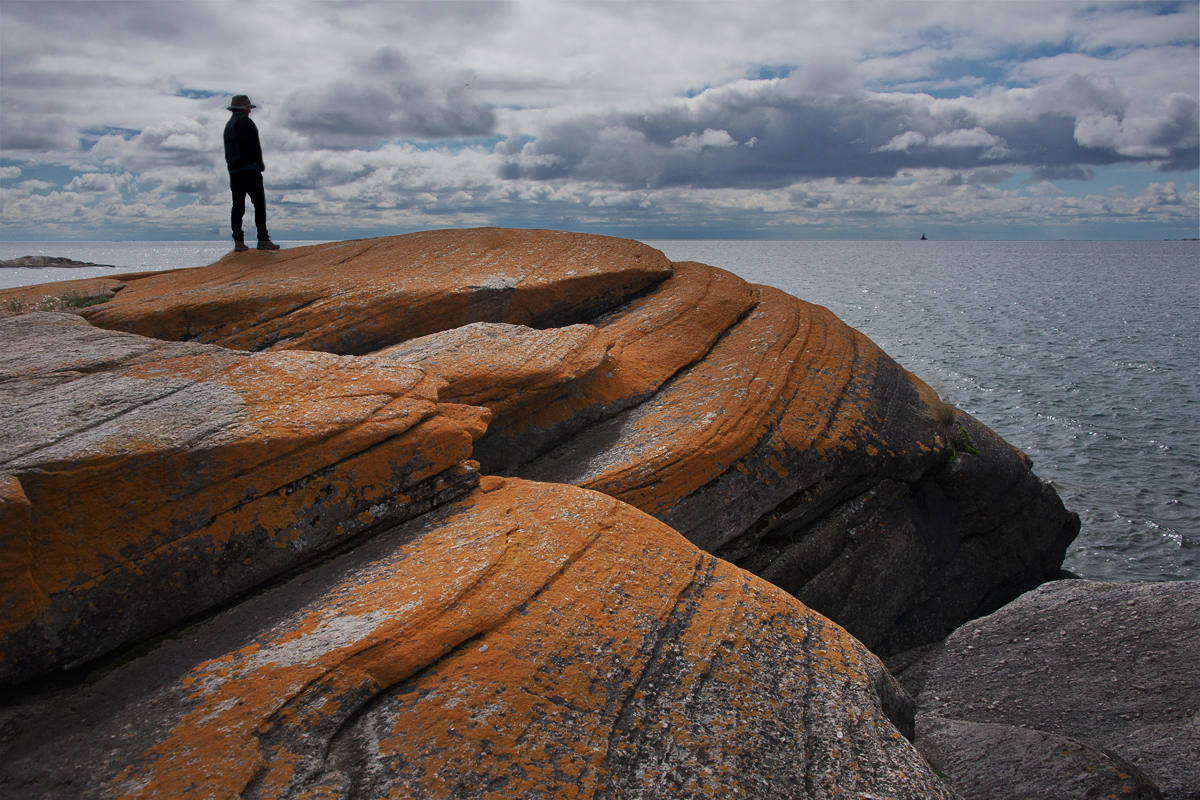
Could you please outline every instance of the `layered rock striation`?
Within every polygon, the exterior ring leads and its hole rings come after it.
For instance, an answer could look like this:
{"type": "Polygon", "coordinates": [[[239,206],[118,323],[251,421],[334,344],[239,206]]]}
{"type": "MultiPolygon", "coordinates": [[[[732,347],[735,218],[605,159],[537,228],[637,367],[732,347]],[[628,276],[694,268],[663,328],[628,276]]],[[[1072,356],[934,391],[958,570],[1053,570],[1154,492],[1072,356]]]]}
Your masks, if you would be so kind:
{"type": "Polygon", "coordinates": [[[418,369],[391,362],[308,353],[254,354],[194,343],[175,343],[98,329],[72,314],[34,313],[0,321],[0,504],[6,518],[0,542],[5,579],[0,590],[0,678],[12,682],[86,661],[228,601],[379,524],[406,519],[470,488],[479,478],[470,457],[472,436],[484,431],[486,410],[437,403],[438,382],[418,369]]]}
{"type": "Polygon", "coordinates": [[[952,797],[892,723],[911,725],[911,705],[879,661],[841,629],[772,586],[699,550],[661,523],[610,497],[574,487],[486,477],[468,497],[380,534],[358,548],[241,603],[61,697],[22,707],[21,735],[0,723],[7,747],[1,791],[44,797],[416,797],[807,797],[884,796],[917,800],[952,797]]]}
{"type": "MultiPolygon", "coordinates": [[[[232,254],[210,267],[111,279],[121,286],[112,301],[80,311],[92,326],[49,316],[37,336],[25,333],[38,315],[10,319],[11,365],[5,369],[10,434],[30,432],[0,456],[13,505],[30,504],[31,577],[12,602],[25,609],[6,634],[47,641],[50,664],[75,663],[185,617],[184,609],[93,646],[59,646],[64,626],[96,629],[64,593],[117,591],[119,574],[145,574],[140,560],[152,557],[173,576],[172,542],[197,542],[246,566],[247,581],[226,578],[225,560],[211,568],[229,588],[184,604],[191,613],[225,600],[279,571],[226,543],[245,534],[264,543],[282,531],[310,545],[297,562],[380,516],[370,510],[400,491],[473,458],[489,473],[580,485],[618,498],[666,522],[699,546],[770,580],[844,626],[881,655],[939,640],[968,618],[984,614],[1055,574],[1078,523],[1019,453],[968,416],[944,406],[930,389],[826,310],[702,264],[669,264],[657,251],[635,242],[574,234],[483,229],[434,232],[269,253],[232,254]],[[354,457],[392,465],[385,478],[313,477],[354,457]],[[437,429],[458,444],[434,457],[423,444],[385,455],[413,432],[437,429]],[[84,340],[132,354],[85,356],[84,340]],[[130,395],[82,412],[90,399],[128,390],[130,395]],[[114,484],[135,487],[111,500],[104,493],[114,484]],[[68,420],[65,427],[42,424],[37,414],[68,420]]],[[[199,574],[185,569],[174,583],[190,596],[199,574]]]]}
{"type": "Polygon", "coordinates": [[[642,243],[579,234],[486,229],[433,232],[280,251],[231,254],[208,268],[106,278],[110,301],[71,313],[36,313],[0,319],[0,605],[0,681],[13,684],[83,664],[89,682],[17,697],[1,724],[8,784],[53,796],[381,796],[397,785],[413,796],[731,796],[946,796],[897,728],[911,734],[911,702],[866,647],[885,655],[932,642],[1055,575],[1079,523],[1016,450],[935,393],[826,310],[704,264],[673,264],[642,243]]]}

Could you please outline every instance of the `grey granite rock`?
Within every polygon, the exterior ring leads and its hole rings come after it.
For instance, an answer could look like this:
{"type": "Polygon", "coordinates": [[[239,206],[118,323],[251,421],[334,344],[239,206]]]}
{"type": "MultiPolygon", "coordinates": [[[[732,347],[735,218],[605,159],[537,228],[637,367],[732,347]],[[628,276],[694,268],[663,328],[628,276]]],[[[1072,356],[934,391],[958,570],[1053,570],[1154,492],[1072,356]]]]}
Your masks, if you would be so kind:
{"type": "Polygon", "coordinates": [[[918,729],[918,750],[961,800],[1060,800],[1064,798],[1105,798],[1113,796],[1130,800],[1156,800],[1162,796],[1158,789],[1128,762],[1096,747],[1065,737],[1036,730],[993,723],[978,723],[924,716],[918,729]]]}
{"type": "MultiPolygon", "coordinates": [[[[1046,583],[993,614],[967,624],[899,676],[917,700],[920,716],[1022,727],[1077,740],[1126,760],[1142,771],[1169,800],[1200,799],[1200,610],[1200,582],[1118,584],[1073,580],[1046,583]]],[[[1027,768],[1036,769],[1041,757],[1031,750],[1027,768]]]]}

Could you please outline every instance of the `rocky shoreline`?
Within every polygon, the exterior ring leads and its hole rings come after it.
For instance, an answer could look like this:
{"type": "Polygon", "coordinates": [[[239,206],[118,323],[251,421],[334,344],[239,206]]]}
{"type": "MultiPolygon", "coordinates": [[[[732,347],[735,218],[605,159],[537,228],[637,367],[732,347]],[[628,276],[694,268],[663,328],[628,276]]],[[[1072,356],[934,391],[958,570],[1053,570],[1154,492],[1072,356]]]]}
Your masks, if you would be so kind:
{"type": "MultiPolygon", "coordinates": [[[[1021,610],[1059,631],[1078,606],[1033,602],[1091,591],[1096,609],[1109,607],[1104,584],[1054,580],[1079,523],[1021,453],[935,393],[826,310],[703,264],[673,263],[640,242],[556,232],[485,229],[433,232],[226,257],[209,267],[90,280],[88,288],[113,299],[72,313],[28,313],[1,319],[0,543],[8,564],[1,576],[0,680],[9,685],[0,714],[0,796],[381,796],[401,786],[408,796],[573,796],[948,797],[1044,796],[977,781],[1002,759],[1050,796],[1074,796],[1078,771],[1107,776],[1077,796],[1196,797],[1193,773],[1176,769],[1196,738],[1195,677],[1134,647],[1120,652],[1171,676],[1158,690],[1175,711],[1142,728],[1055,726],[1058,710],[1036,718],[977,715],[970,684],[949,700],[957,666],[1018,649],[998,622],[1021,610]],[[983,638],[997,624],[988,648],[957,644],[968,629],[983,638]],[[1130,746],[1141,736],[1169,736],[1178,746],[1130,746]]],[[[1169,638],[1193,658],[1197,614],[1179,613],[1169,638]]],[[[1196,584],[1169,584],[1173,604],[1194,609],[1196,584]]],[[[1168,602],[1153,585],[1126,607],[1168,602]]],[[[1100,680],[1136,672],[1114,656],[1100,680]]],[[[1027,665],[1006,672],[1006,687],[1039,673],[1027,665]]]]}

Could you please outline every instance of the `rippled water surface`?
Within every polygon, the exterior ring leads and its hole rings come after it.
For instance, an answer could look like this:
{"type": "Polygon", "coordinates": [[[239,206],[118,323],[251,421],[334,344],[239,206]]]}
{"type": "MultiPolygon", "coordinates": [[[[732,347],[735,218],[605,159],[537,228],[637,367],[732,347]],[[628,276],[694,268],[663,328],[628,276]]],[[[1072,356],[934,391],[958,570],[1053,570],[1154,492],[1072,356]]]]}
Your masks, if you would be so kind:
{"type": "Polygon", "coordinates": [[[938,389],[946,400],[972,414],[1029,455],[1039,476],[1051,480],[1068,506],[1081,515],[1083,530],[1068,554],[1066,567],[1087,577],[1119,581],[1200,579],[1200,244],[1193,242],[819,242],[651,241],[673,260],[696,260],[729,270],[753,282],[771,285],[827,308],[874,340],[895,359],[938,389]]]}
{"type": "MultiPolygon", "coordinates": [[[[1200,244],[1193,242],[839,242],[651,241],[674,261],[695,260],[730,270],[753,282],[771,285],[828,308],[877,342],[886,352],[1030,456],[1040,477],[1052,480],[1068,506],[1081,514],[1083,530],[1067,557],[1067,567],[1090,578],[1121,581],[1200,579],[1200,244]]],[[[227,242],[0,243],[0,260],[38,253],[117,265],[119,269],[0,270],[0,288],[127,271],[197,266],[213,262],[230,249],[227,242]]]]}

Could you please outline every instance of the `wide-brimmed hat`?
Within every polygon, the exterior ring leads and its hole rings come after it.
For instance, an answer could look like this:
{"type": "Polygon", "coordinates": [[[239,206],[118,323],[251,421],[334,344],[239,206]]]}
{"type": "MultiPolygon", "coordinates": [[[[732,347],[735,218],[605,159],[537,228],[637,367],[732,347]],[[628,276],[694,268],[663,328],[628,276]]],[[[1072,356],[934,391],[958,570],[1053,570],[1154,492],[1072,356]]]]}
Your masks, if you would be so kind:
{"type": "Polygon", "coordinates": [[[256,105],[252,104],[247,95],[238,95],[233,97],[231,104],[226,109],[232,111],[239,110],[249,110],[257,107],[256,105]]]}

